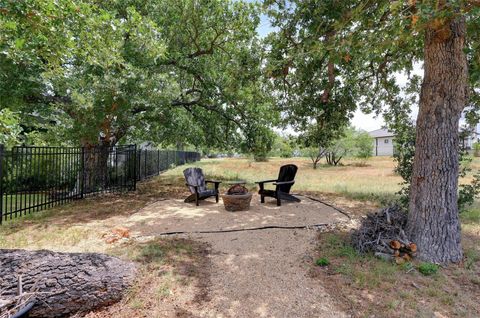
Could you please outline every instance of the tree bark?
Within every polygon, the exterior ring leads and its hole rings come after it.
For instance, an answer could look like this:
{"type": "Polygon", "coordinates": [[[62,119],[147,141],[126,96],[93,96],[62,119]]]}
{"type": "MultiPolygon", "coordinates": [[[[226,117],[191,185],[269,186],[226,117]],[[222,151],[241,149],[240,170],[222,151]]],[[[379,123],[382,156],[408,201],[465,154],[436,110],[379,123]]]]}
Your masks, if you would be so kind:
{"type": "Polygon", "coordinates": [[[462,16],[442,23],[432,22],[425,31],[424,55],[424,77],[421,90],[419,111],[416,127],[416,145],[411,186],[407,231],[412,241],[417,243],[420,258],[431,262],[442,263],[459,262],[462,258],[460,227],[457,202],[457,195],[459,171],[459,162],[458,153],[459,141],[458,122],[467,100],[467,79],[468,73],[466,56],[464,52],[466,31],[465,21],[462,16]]]}
{"type": "Polygon", "coordinates": [[[28,317],[64,317],[79,312],[85,312],[100,307],[108,305],[120,300],[125,290],[133,281],[135,273],[135,267],[133,263],[125,262],[119,259],[102,254],[90,253],[57,253],[45,250],[37,251],[13,250],[0,250],[0,264],[2,269],[0,273],[0,290],[2,290],[1,299],[18,296],[18,276],[22,277],[22,289],[26,296],[32,296],[35,303],[28,317]]]}

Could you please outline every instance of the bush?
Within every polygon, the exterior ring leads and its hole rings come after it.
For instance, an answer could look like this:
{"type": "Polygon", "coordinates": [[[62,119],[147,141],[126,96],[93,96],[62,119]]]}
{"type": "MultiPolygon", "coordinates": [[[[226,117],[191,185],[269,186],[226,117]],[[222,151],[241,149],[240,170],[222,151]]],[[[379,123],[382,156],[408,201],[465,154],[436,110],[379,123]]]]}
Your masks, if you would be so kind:
{"type": "Polygon", "coordinates": [[[350,127],[345,130],[343,137],[334,142],[331,146],[327,148],[327,151],[325,155],[329,165],[338,165],[343,157],[348,156],[352,156],[359,159],[365,160],[369,159],[372,155],[373,149],[373,143],[372,139],[368,133],[363,131],[356,130],[350,127]]]}
{"type": "Polygon", "coordinates": [[[247,131],[244,141],[241,146],[242,150],[244,153],[253,155],[254,161],[267,161],[270,150],[271,151],[275,136],[272,130],[267,127],[254,127],[247,131]]]}
{"type": "Polygon", "coordinates": [[[278,134],[275,134],[274,142],[270,154],[272,156],[278,156],[284,158],[291,158],[293,155],[293,150],[291,144],[290,146],[290,141],[289,137],[282,136],[278,134]]]}
{"type": "Polygon", "coordinates": [[[372,139],[368,133],[363,131],[358,131],[355,136],[354,139],[354,157],[355,157],[364,161],[368,160],[372,155],[373,149],[373,143],[372,139]]]}
{"type": "Polygon", "coordinates": [[[430,276],[435,274],[438,272],[439,266],[435,264],[426,262],[422,262],[418,267],[419,272],[424,275],[426,276],[430,276]]]}
{"type": "Polygon", "coordinates": [[[480,157],[480,143],[478,142],[477,142],[473,144],[474,156],[476,157],[480,157]]]}
{"type": "Polygon", "coordinates": [[[330,262],[327,258],[323,257],[322,258],[318,258],[315,263],[318,266],[324,267],[329,265],[330,263],[330,262]]]}

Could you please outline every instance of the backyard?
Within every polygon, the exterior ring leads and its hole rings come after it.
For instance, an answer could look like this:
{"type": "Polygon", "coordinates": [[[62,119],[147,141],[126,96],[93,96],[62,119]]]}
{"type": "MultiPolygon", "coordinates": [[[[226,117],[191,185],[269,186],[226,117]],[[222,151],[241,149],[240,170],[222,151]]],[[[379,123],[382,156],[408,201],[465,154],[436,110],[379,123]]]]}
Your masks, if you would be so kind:
{"type": "Polygon", "coordinates": [[[480,0],[455,1],[181,0],[105,1],[83,0],[0,1],[0,318],[89,317],[220,317],[480,317],[480,0]]]}
{"type": "MultiPolygon", "coordinates": [[[[392,200],[402,179],[393,172],[394,162],[390,157],[377,157],[360,166],[356,160],[346,160],[342,166],[334,167],[323,165],[314,170],[307,158],[272,158],[267,162],[255,162],[247,158],[209,159],[169,170],[159,176],[138,184],[137,191],[120,195],[109,194],[90,197],[6,223],[0,227],[0,248],[45,249],[70,252],[102,252],[135,262],[139,267],[139,277],[122,302],[102,310],[88,313],[86,317],[231,317],[235,316],[252,317],[290,316],[305,317],[376,316],[387,317],[449,317],[453,316],[474,317],[480,315],[480,307],[476,301],[480,296],[480,248],[480,210],[477,203],[461,214],[465,260],[460,264],[442,268],[428,276],[421,274],[422,263],[414,262],[410,265],[397,265],[369,256],[361,256],[350,245],[347,233],[357,225],[361,217],[392,200]],[[258,197],[253,197],[252,211],[231,213],[223,210],[209,198],[197,208],[181,201],[188,195],[182,171],[189,166],[201,166],[207,178],[223,180],[245,180],[249,189],[256,189],[255,181],[277,177],[279,165],[295,163],[299,168],[292,192],[303,194],[302,203],[316,210],[316,202],[309,203],[308,196],[340,208],[349,215],[351,220],[333,210],[324,214],[307,209],[296,212],[297,204],[289,203],[279,208],[267,199],[266,208],[257,213],[258,197]],[[325,221],[325,227],[298,229],[269,229],[223,233],[193,233],[195,229],[217,225],[223,229],[290,220],[298,224],[325,221]],[[174,235],[159,235],[170,230],[190,228],[191,233],[174,235]]],[[[480,168],[480,160],[474,159],[472,169],[480,168]]],[[[221,193],[228,187],[222,184],[221,193]]]]}

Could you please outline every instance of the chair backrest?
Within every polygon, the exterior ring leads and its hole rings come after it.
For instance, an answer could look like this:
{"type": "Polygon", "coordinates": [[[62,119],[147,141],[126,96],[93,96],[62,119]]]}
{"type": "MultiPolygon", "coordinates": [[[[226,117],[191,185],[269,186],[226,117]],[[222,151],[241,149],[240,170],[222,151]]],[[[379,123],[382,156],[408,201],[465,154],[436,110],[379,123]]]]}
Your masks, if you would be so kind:
{"type": "MultiPolygon", "coordinates": [[[[198,190],[200,191],[205,190],[205,178],[203,172],[201,168],[188,168],[183,171],[186,181],[187,184],[194,185],[198,186],[198,190]]],[[[195,188],[190,186],[189,187],[191,193],[195,193],[195,188]]]]}
{"type": "MultiPolygon", "coordinates": [[[[297,172],[298,168],[296,165],[292,164],[288,164],[280,167],[279,175],[277,181],[281,182],[288,181],[293,181],[297,172]]],[[[282,185],[279,187],[280,191],[281,191],[285,193],[289,193],[292,186],[293,186],[293,182],[292,184],[282,185]]]]}

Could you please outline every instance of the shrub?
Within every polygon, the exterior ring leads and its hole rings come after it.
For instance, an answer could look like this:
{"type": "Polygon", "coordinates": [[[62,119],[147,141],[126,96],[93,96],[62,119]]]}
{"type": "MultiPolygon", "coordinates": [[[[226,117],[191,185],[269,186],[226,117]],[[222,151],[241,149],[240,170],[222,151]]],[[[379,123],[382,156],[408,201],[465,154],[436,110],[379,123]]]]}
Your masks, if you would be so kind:
{"type": "Polygon", "coordinates": [[[241,146],[242,150],[244,153],[253,155],[254,161],[267,161],[270,150],[271,151],[275,136],[272,130],[267,127],[254,127],[247,131],[244,141],[241,146]]]}
{"type": "Polygon", "coordinates": [[[433,275],[437,273],[439,268],[439,266],[433,263],[423,262],[418,267],[419,272],[424,275],[427,276],[433,275]]]}
{"type": "Polygon", "coordinates": [[[323,257],[322,258],[318,258],[315,263],[318,266],[324,267],[329,265],[330,263],[330,262],[327,258],[323,257]]]}
{"type": "Polygon", "coordinates": [[[477,142],[473,144],[474,156],[476,157],[480,157],[480,142],[477,142]]]}
{"type": "Polygon", "coordinates": [[[372,137],[366,132],[362,131],[358,131],[355,136],[355,146],[354,144],[355,150],[354,155],[355,157],[364,161],[368,160],[372,155],[373,150],[373,146],[372,137]]]}
{"type": "Polygon", "coordinates": [[[459,212],[464,212],[467,207],[471,206],[474,202],[475,198],[477,198],[480,194],[480,173],[476,173],[473,177],[473,179],[470,184],[463,184],[459,186],[458,203],[459,212]]]}

